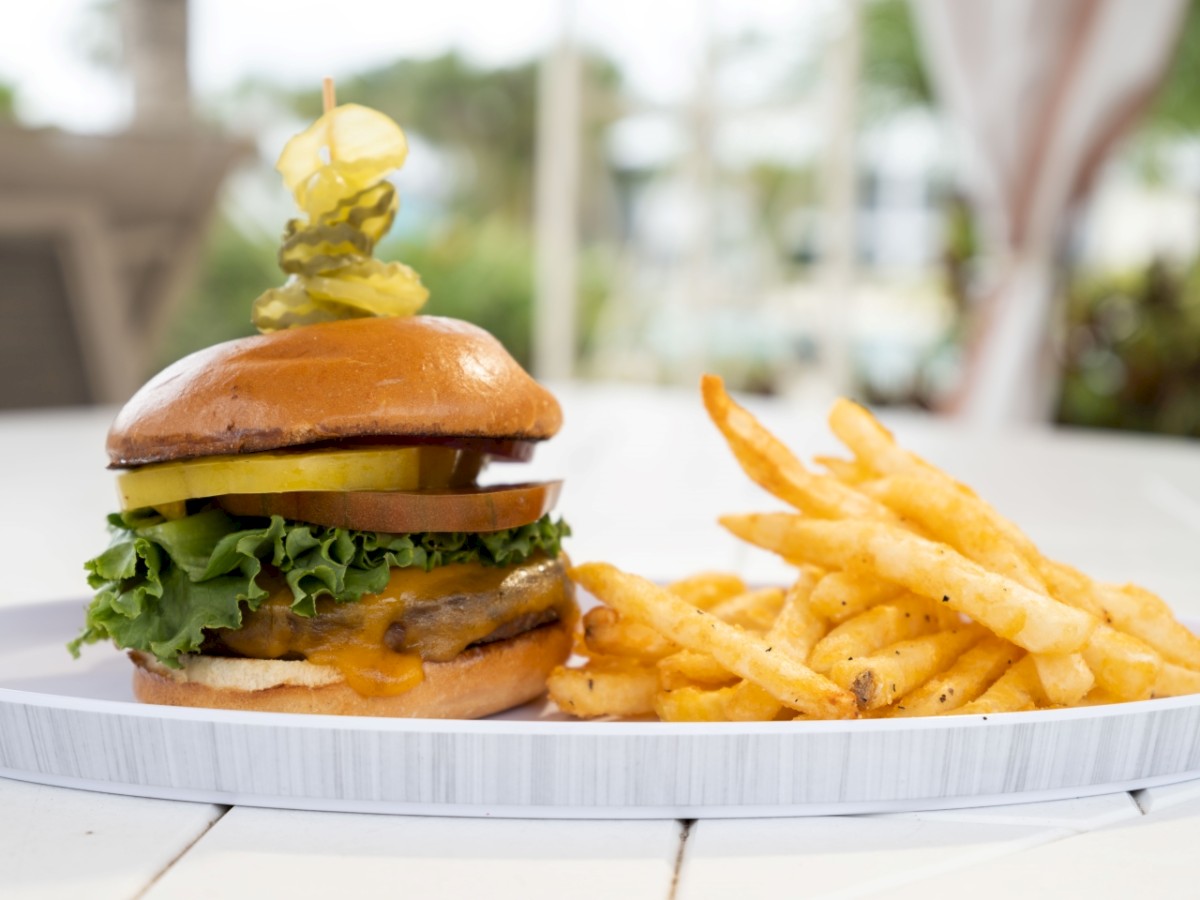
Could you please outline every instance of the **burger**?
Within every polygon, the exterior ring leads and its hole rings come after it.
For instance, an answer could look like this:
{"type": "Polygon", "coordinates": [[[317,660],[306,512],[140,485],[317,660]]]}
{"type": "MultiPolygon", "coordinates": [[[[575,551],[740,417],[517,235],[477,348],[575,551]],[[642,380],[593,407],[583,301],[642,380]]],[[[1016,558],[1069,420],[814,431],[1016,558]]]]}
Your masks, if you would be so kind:
{"type": "Polygon", "coordinates": [[[525,372],[490,334],[464,322],[427,315],[326,322],[228,342],[181,359],[147,383],[117,415],[106,445],[118,478],[123,510],[111,518],[113,545],[86,565],[96,594],[75,644],[110,639],[130,652],[135,697],[149,703],[288,712],[466,718],[484,716],[528,701],[542,693],[548,673],[569,655],[577,610],[559,546],[568,528],[548,515],[560,491],[557,481],[478,487],[477,476],[490,461],[523,461],[561,426],[557,401],[525,372]]]}
{"type": "Polygon", "coordinates": [[[287,223],[278,259],[288,281],[256,298],[251,317],[261,334],[211,347],[180,360],[147,383],[118,414],[106,442],[121,497],[121,511],[111,517],[112,545],[86,565],[94,593],[82,632],[69,648],[107,639],[130,652],[136,698],[151,703],[289,712],[436,717],[480,717],[528,701],[542,692],[547,674],[568,656],[577,611],[560,550],[568,526],[549,517],[561,486],[556,482],[479,487],[479,475],[491,461],[525,462],[561,425],[559,404],[488,333],[465,322],[416,314],[429,294],[412,268],[374,258],[374,246],[392,224],[399,200],[388,176],[407,158],[406,136],[388,116],[358,105],[335,106],[327,84],[326,113],[286,144],[276,166],[302,213],[287,223]]]}

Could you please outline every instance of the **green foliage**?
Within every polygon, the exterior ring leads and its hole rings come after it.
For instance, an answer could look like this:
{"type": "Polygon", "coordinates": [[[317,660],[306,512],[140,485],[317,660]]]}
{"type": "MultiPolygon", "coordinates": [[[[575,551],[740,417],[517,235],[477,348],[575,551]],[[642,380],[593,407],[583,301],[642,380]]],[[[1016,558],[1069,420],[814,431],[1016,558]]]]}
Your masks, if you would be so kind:
{"type": "Polygon", "coordinates": [[[190,294],[186,297],[167,337],[158,361],[161,367],[193,351],[227,340],[256,333],[250,321],[251,302],[263,291],[280,283],[283,277],[276,263],[278,242],[268,238],[250,236],[238,228],[225,216],[214,223],[199,264],[196,283],[190,294]]]}
{"type": "Polygon", "coordinates": [[[862,74],[866,115],[870,117],[879,117],[907,108],[928,108],[934,105],[933,93],[925,67],[910,7],[906,0],[875,0],[865,5],[863,11],[863,65],[862,74]]]}
{"type": "MultiPolygon", "coordinates": [[[[381,260],[399,260],[414,267],[431,293],[423,312],[460,318],[477,323],[495,334],[523,365],[529,365],[532,351],[532,299],[534,288],[532,210],[538,79],[536,61],[497,69],[478,68],[453,52],[429,59],[404,61],[338,80],[339,99],[377,108],[435,147],[450,164],[454,181],[438,218],[417,233],[382,241],[377,254],[381,260]]],[[[250,302],[266,288],[279,285],[283,277],[276,265],[277,242],[248,237],[226,219],[216,224],[201,266],[200,281],[172,332],[161,361],[168,362],[199,347],[252,332],[249,320],[250,302]]],[[[602,127],[617,114],[611,101],[619,79],[611,64],[588,59],[589,115],[585,124],[583,218],[584,228],[606,200],[602,127]]],[[[610,270],[602,251],[591,249],[584,252],[580,271],[581,347],[610,287],[610,270]]],[[[239,97],[266,96],[310,119],[321,114],[320,91],[291,93],[268,83],[247,83],[238,90],[239,97]]]]}
{"type": "Polygon", "coordinates": [[[755,203],[759,222],[778,259],[796,263],[812,262],[808,257],[810,249],[788,226],[794,210],[815,207],[819,198],[816,169],[812,166],[783,165],[772,162],[758,162],[746,172],[745,179],[755,203]]]}
{"type": "Polygon", "coordinates": [[[0,82],[0,122],[15,122],[15,115],[16,91],[12,85],[0,82]]]}
{"type": "Polygon", "coordinates": [[[421,312],[464,319],[480,325],[499,339],[519,362],[527,366],[531,356],[533,273],[533,245],[530,233],[494,216],[477,222],[456,216],[441,228],[401,242],[391,242],[381,250],[381,256],[398,258],[414,268],[430,291],[430,298],[421,312]]]}
{"type": "Polygon", "coordinates": [[[1176,51],[1163,83],[1145,118],[1144,127],[1152,136],[1193,135],[1200,131],[1200,95],[1195,87],[1200,83],[1200,4],[1190,2],[1178,40],[1176,51]]]}
{"type": "MultiPolygon", "coordinates": [[[[519,363],[529,369],[532,363],[534,268],[534,245],[531,233],[497,216],[475,222],[456,216],[439,229],[411,238],[391,242],[380,252],[390,258],[398,258],[418,271],[431,296],[422,313],[465,319],[484,328],[500,340],[519,363]]],[[[581,255],[579,285],[580,350],[585,350],[611,286],[611,263],[604,252],[594,247],[581,255]]]]}
{"type": "Polygon", "coordinates": [[[1182,273],[1155,261],[1143,271],[1077,277],[1071,281],[1068,302],[1068,329],[1064,362],[1064,378],[1058,415],[1059,421],[1070,424],[1200,436],[1200,265],[1182,273]]]}

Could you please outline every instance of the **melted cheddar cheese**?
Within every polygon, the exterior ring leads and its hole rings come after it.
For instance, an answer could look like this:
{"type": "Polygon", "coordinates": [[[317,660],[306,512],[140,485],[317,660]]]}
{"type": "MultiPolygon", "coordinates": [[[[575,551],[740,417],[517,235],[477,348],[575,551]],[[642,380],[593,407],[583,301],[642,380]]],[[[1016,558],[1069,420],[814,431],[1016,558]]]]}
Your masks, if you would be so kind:
{"type": "Polygon", "coordinates": [[[316,617],[300,617],[291,610],[292,595],[281,580],[255,612],[244,612],[242,628],[213,631],[211,637],[225,649],[240,656],[257,659],[302,659],[336,668],[355,691],[368,696],[394,695],[412,688],[422,680],[422,661],[449,661],[471,645],[526,622],[566,618],[574,608],[573,592],[560,563],[539,554],[514,567],[486,567],[476,564],[445,565],[428,572],[418,569],[395,569],[385,590],[353,602],[339,603],[327,597],[318,600],[316,617]]]}

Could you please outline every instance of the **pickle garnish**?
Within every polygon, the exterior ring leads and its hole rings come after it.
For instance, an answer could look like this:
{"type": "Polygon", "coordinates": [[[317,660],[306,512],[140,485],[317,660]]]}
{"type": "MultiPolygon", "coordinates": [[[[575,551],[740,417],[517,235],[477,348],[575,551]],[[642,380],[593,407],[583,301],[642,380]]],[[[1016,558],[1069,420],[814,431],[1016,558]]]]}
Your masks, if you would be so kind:
{"type": "Polygon", "coordinates": [[[408,146],[402,130],[388,116],[354,104],[335,107],[286,144],[276,165],[303,215],[288,221],[278,257],[279,265],[290,277],[282,287],[270,289],[255,300],[252,317],[255,325],[264,332],[346,318],[411,315],[420,309],[428,295],[416,272],[401,263],[383,263],[373,257],[376,244],[391,227],[399,205],[394,186],[385,178],[404,163],[408,146]]]}

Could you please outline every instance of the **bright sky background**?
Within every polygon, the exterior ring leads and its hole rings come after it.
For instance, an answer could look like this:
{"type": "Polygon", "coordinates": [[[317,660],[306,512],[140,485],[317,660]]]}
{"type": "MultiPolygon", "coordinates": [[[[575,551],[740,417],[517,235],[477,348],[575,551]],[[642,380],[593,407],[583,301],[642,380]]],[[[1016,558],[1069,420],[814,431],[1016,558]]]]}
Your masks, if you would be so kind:
{"type": "MultiPolygon", "coordinates": [[[[615,59],[641,98],[656,102],[674,102],[688,97],[707,20],[720,35],[734,35],[750,29],[775,36],[795,32],[800,46],[814,19],[830,3],[780,3],[767,0],[579,0],[510,0],[504,3],[458,0],[421,4],[384,0],[290,0],[191,0],[191,61],[194,90],[201,100],[229,90],[246,76],[256,75],[289,85],[316,84],[323,74],[341,75],[409,56],[430,56],[455,47],[480,63],[503,64],[528,59],[553,40],[573,15],[578,35],[615,59]]],[[[17,86],[18,113],[24,122],[83,131],[119,130],[129,116],[130,102],[126,86],[89,65],[81,53],[94,0],[28,0],[7,5],[0,35],[0,79],[17,86]]]]}

